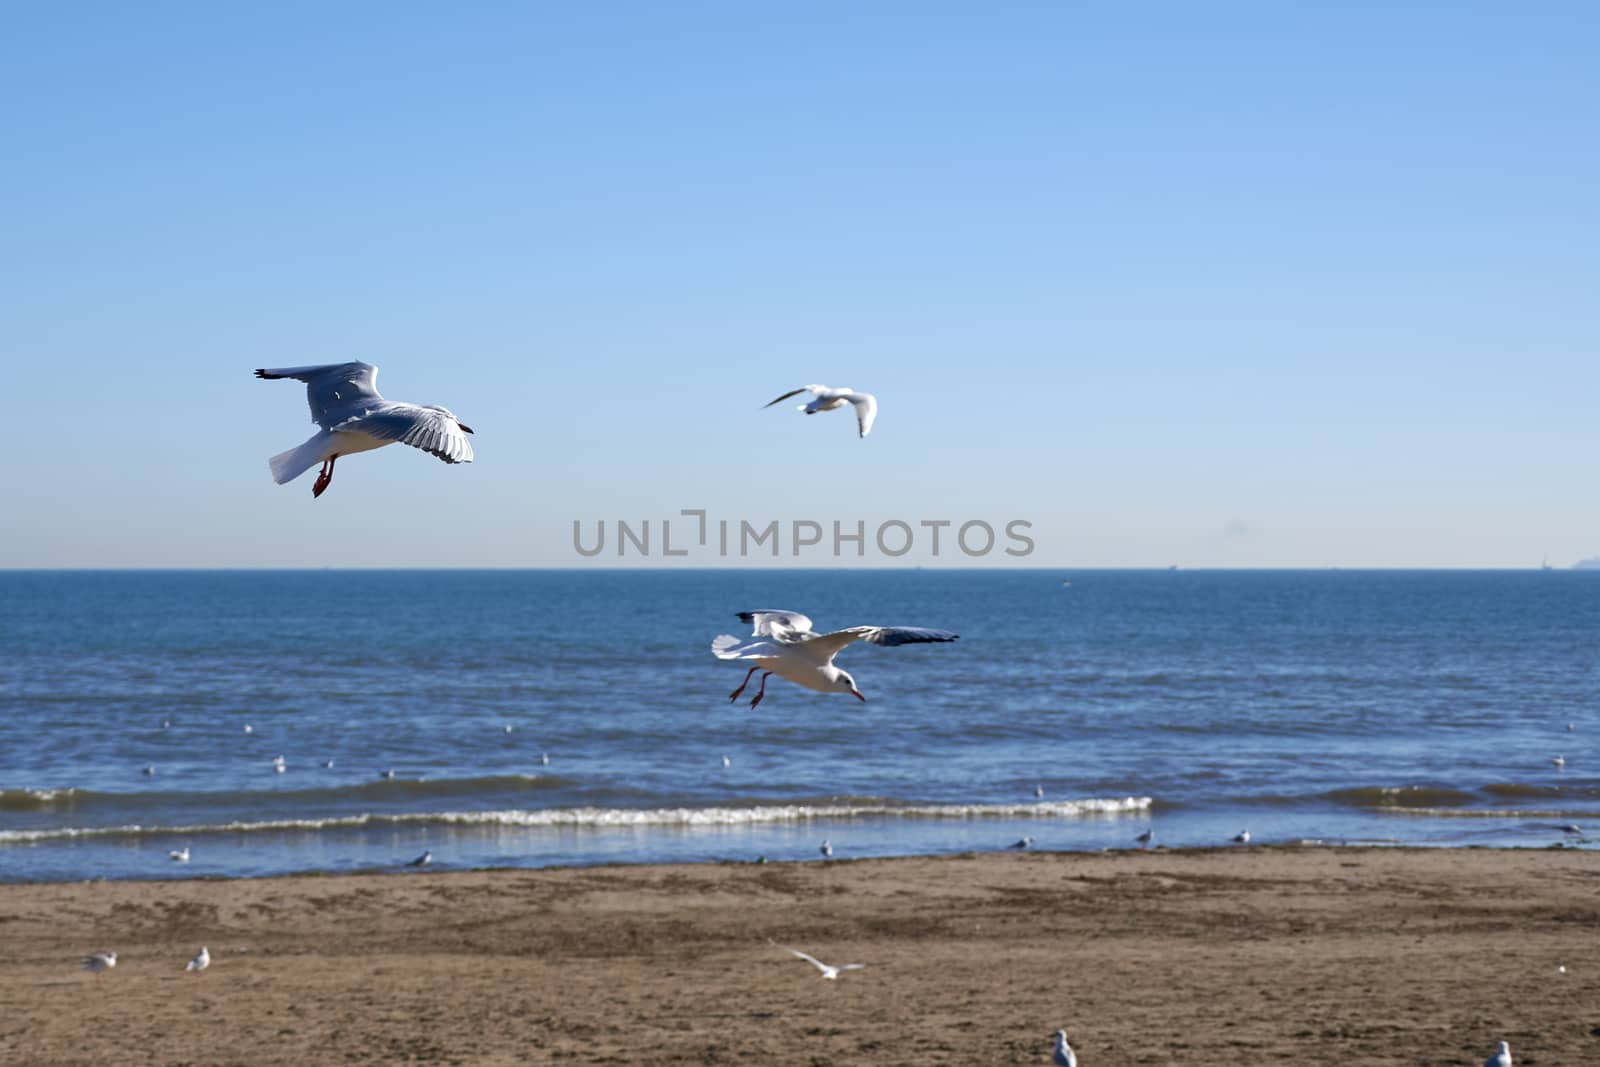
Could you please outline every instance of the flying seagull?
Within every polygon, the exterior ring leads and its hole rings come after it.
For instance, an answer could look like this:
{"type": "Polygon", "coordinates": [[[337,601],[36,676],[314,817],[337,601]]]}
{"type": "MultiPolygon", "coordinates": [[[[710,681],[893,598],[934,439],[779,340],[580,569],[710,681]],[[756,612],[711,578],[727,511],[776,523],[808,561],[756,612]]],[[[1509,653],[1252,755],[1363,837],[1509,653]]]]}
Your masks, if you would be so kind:
{"type": "Polygon", "coordinates": [[[835,967],[825,964],[806,953],[774,942],[770,942],[776,947],[782,948],[789,952],[793,955],[810,963],[818,969],[823,979],[836,981],[842,972],[865,968],[865,964],[853,963],[835,967]]]}
{"type": "Polygon", "coordinates": [[[858,392],[846,387],[836,388],[813,384],[786,393],[763,406],[769,407],[805,392],[813,394],[814,399],[807,404],[797,407],[807,415],[833,410],[848,403],[854,406],[858,420],[859,436],[863,438],[870,432],[877,412],[877,401],[873,395],[858,392]]]}
{"type": "Polygon", "coordinates": [[[718,659],[754,662],[740,686],[730,695],[730,702],[738,699],[757,670],[763,671],[758,694],[750,701],[752,709],[761,703],[768,677],[775,673],[803,687],[822,692],[848,692],[865,702],[851,674],[832,665],[834,657],[848,645],[858,640],[889,647],[913,643],[951,642],[959,635],[943,630],[909,627],[857,626],[826,634],[813,633],[811,619],[796,612],[772,609],[741,612],[737,618],[754,626],[752,637],[742,640],[730,635],[718,635],[710,648],[718,659]]]}
{"type": "Polygon", "coordinates": [[[91,954],[83,958],[83,969],[96,973],[97,977],[103,972],[115,967],[117,962],[117,952],[91,954]]]}
{"type": "Polygon", "coordinates": [[[319,497],[331,482],[335,461],[342,455],[376,449],[397,441],[419,448],[450,464],[472,462],[473,450],[465,435],[474,432],[445,407],[385,400],[374,386],[378,367],[364,363],[352,363],[255,370],[256,377],[269,380],[290,378],[305,382],[312,419],[321,430],[299,446],[272,457],[268,463],[275,483],[286,484],[320,461],[322,468],[313,486],[313,497],[319,497]]]}
{"type": "Polygon", "coordinates": [[[205,946],[201,946],[198,954],[189,961],[185,969],[187,971],[199,972],[204,970],[210,965],[211,959],[208,950],[205,946]]]}
{"type": "Polygon", "coordinates": [[[1485,1062],[1484,1067],[1512,1067],[1513,1061],[1508,1042],[1500,1040],[1495,1054],[1489,1057],[1485,1062]]]}
{"type": "Polygon", "coordinates": [[[1057,1030],[1054,1036],[1053,1062],[1059,1067],[1078,1067],[1078,1061],[1075,1053],[1068,1043],[1068,1037],[1065,1030],[1057,1030]]]}

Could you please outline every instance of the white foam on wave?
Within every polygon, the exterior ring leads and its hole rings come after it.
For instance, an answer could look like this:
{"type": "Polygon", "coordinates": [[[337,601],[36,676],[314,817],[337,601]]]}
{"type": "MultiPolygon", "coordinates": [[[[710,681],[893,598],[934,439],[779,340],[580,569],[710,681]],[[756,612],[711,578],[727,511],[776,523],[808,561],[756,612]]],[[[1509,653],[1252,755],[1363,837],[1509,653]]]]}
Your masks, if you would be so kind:
{"type": "Polygon", "coordinates": [[[901,805],[886,803],[851,803],[831,805],[771,805],[738,807],[634,809],[583,808],[382,814],[167,827],[139,825],[0,831],[0,845],[66,839],[173,834],[191,835],[213,833],[321,831],[404,824],[573,828],[720,827],[836,819],[887,818],[928,819],[1035,818],[1065,818],[1123,814],[1148,810],[1154,802],[1149,796],[1015,804],[979,805],[901,805]]]}

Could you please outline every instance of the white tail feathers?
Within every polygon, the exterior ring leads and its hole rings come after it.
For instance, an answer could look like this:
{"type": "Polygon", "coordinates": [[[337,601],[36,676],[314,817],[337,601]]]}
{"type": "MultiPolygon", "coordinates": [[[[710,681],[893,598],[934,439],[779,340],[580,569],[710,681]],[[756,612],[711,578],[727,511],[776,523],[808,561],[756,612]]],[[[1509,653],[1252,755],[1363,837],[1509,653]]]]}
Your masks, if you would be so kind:
{"type": "Polygon", "coordinates": [[[324,453],[330,436],[325,433],[319,433],[297,447],[273,456],[268,461],[272,477],[277,484],[284,484],[294,479],[325,458],[324,453]]]}

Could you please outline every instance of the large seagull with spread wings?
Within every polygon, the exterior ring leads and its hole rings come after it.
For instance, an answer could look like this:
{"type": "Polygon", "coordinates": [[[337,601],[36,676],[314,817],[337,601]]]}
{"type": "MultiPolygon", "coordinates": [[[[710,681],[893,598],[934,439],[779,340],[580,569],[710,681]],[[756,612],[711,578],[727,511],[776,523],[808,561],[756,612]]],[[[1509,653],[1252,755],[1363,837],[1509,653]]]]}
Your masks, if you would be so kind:
{"type": "Polygon", "coordinates": [[[272,476],[279,485],[289,482],[319,462],[323,466],[313,486],[313,497],[320,497],[331,482],[335,461],[341,456],[374,449],[398,442],[413,446],[451,464],[472,462],[474,453],[467,435],[474,432],[445,407],[385,400],[375,387],[378,367],[362,362],[255,370],[257,379],[294,379],[305,383],[312,419],[321,429],[304,443],[269,459],[272,476]]]}
{"type": "Polygon", "coordinates": [[[959,636],[951,631],[911,627],[858,626],[823,634],[813,632],[811,619],[794,611],[766,609],[738,613],[739,620],[753,625],[752,637],[742,639],[729,635],[719,635],[710,645],[717,659],[753,662],[740,686],[730,696],[730,702],[740,697],[757,669],[764,671],[758,692],[749,705],[753,708],[762,702],[768,677],[774,673],[806,688],[828,693],[847,692],[865,701],[852,675],[832,664],[837,653],[857,640],[888,647],[914,643],[950,642],[959,636]]]}

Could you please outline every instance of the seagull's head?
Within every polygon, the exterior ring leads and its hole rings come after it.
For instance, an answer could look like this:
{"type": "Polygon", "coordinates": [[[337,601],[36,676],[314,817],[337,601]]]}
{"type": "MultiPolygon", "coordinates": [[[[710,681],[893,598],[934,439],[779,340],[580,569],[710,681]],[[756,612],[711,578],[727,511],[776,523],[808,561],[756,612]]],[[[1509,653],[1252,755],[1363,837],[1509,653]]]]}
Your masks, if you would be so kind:
{"type": "Polygon", "coordinates": [[[847,671],[839,670],[833,682],[835,688],[852,694],[864,703],[866,699],[857,687],[854,678],[847,671]]]}

